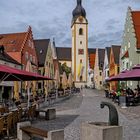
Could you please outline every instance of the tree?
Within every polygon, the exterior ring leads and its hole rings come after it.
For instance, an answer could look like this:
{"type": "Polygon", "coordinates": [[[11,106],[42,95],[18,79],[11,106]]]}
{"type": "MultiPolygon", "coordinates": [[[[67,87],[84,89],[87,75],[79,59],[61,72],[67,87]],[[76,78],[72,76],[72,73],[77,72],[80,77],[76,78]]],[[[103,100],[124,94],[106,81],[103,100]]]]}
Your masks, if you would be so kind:
{"type": "Polygon", "coordinates": [[[66,73],[66,74],[68,78],[69,73],[71,73],[71,68],[67,66],[66,62],[62,64],[61,65],[62,71],[66,73]]]}

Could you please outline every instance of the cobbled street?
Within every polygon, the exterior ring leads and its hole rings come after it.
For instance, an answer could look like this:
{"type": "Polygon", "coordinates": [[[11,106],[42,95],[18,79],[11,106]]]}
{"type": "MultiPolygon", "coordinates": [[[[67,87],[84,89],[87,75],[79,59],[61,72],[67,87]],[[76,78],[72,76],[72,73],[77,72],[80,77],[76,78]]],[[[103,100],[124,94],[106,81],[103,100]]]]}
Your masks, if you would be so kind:
{"type": "Polygon", "coordinates": [[[104,121],[108,122],[108,118],[109,116],[108,112],[108,108],[106,107],[102,109],[100,107],[100,102],[103,101],[108,101],[113,103],[117,108],[119,115],[119,124],[123,126],[123,140],[140,140],[140,107],[138,106],[134,107],[129,107],[125,109],[120,108],[117,104],[112,102],[111,99],[108,99],[104,97],[104,93],[103,91],[99,91],[92,89],[83,89],[80,94],[75,94],[61,102],[55,103],[57,104],[52,105],[52,107],[55,107],[57,111],[57,118],[54,120],[49,121],[45,121],[41,119],[39,121],[35,121],[33,125],[47,130],[62,129],[64,129],[65,135],[65,140],[80,140],[80,126],[82,122],[104,122],[104,121]]]}

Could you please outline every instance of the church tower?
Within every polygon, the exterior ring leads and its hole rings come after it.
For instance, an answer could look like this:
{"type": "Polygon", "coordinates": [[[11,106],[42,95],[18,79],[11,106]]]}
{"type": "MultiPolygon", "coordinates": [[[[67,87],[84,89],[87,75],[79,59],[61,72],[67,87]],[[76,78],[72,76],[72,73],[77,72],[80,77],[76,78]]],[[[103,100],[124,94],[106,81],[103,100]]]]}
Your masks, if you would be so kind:
{"type": "Polygon", "coordinates": [[[85,10],[82,6],[82,0],[77,0],[77,5],[75,9],[73,11],[72,15],[73,15],[71,27],[72,33],[72,72],[74,81],[77,87],[78,86],[85,85],[87,82],[88,63],[88,22],[86,18],[86,14],[85,10]]]}

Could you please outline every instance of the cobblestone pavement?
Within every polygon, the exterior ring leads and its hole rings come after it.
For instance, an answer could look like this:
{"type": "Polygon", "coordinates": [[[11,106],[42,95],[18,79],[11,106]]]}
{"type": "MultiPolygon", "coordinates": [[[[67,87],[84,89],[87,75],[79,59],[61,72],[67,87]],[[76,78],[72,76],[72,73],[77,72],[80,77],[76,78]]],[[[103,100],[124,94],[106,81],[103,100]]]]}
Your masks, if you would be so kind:
{"type": "MultiPolygon", "coordinates": [[[[113,102],[109,99],[106,99],[103,92],[101,91],[94,90],[88,89],[83,89],[83,91],[79,94],[73,95],[62,102],[53,105],[53,107],[56,107],[57,113],[57,118],[54,120],[49,121],[41,120],[37,121],[32,125],[34,125],[41,128],[49,130],[58,129],[64,129],[65,135],[65,140],[80,140],[80,126],[81,122],[87,122],[91,121],[91,122],[108,121],[108,108],[106,107],[103,109],[100,108],[100,102],[102,101],[106,101],[113,102]]],[[[140,140],[140,108],[139,106],[135,107],[131,107],[124,109],[120,108],[116,103],[115,105],[119,113],[119,121],[121,126],[122,124],[123,128],[123,140],[140,140]]]]}

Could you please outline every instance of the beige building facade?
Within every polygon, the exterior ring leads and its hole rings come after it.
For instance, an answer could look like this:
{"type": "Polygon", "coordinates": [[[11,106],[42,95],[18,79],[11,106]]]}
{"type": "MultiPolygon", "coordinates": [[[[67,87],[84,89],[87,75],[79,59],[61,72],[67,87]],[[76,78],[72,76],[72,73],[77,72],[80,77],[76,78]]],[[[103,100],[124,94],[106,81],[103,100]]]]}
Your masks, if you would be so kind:
{"type": "Polygon", "coordinates": [[[81,85],[85,85],[87,82],[88,63],[88,22],[86,18],[86,13],[83,7],[82,8],[82,4],[81,0],[77,0],[77,5],[75,9],[73,11],[73,16],[71,28],[72,34],[72,73],[75,84],[75,85],[80,87],[81,85]]]}

